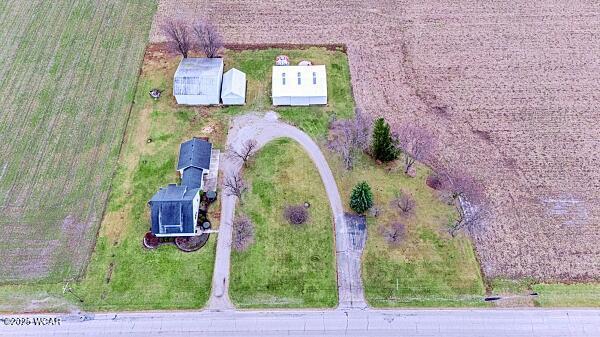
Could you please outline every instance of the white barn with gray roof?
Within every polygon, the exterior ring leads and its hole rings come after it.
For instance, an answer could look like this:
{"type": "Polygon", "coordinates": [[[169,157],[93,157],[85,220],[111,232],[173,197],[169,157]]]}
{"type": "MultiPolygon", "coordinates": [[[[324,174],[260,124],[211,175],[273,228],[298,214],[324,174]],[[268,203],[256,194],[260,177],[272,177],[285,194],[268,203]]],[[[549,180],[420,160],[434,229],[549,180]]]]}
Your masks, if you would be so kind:
{"type": "Polygon", "coordinates": [[[233,68],[223,74],[223,80],[221,94],[222,103],[226,105],[245,105],[246,83],[246,74],[238,69],[233,68]]]}
{"type": "Polygon", "coordinates": [[[180,63],[175,73],[174,78],[173,93],[178,104],[187,105],[215,105],[220,103],[220,97],[223,69],[223,58],[183,58],[180,63]]]}
{"type": "Polygon", "coordinates": [[[326,69],[324,65],[317,65],[315,66],[274,66],[272,74],[272,97],[273,105],[278,106],[283,105],[294,106],[323,105],[327,104],[327,84],[326,69]]]}

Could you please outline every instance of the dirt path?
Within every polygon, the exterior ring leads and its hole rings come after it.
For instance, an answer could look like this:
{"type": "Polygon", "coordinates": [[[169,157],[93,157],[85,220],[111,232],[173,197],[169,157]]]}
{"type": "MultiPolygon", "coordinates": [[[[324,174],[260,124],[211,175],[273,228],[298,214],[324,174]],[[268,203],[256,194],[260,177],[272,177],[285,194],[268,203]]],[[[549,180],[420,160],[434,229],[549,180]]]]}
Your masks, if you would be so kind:
{"type": "MultiPolygon", "coordinates": [[[[354,248],[350,243],[350,236],[344,216],[344,210],[341,199],[335,180],[327,162],[317,144],[305,133],[294,127],[279,121],[275,112],[269,112],[265,116],[253,115],[244,115],[234,119],[230,128],[227,141],[228,147],[239,148],[247,139],[256,139],[260,147],[274,139],[285,137],[295,140],[302,146],[316,166],[324,184],[331,207],[335,225],[336,243],[336,255],[338,286],[339,308],[363,308],[367,306],[365,301],[360,270],[360,263],[361,251],[354,248]]],[[[208,309],[217,310],[233,309],[228,293],[232,231],[231,227],[235,212],[236,197],[223,194],[222,199],[221,222],[219,232],[211,296],[208,309]]],[[[224,178],[240,170],[243,163],[223,156],[221,166],[224,178]]]]}

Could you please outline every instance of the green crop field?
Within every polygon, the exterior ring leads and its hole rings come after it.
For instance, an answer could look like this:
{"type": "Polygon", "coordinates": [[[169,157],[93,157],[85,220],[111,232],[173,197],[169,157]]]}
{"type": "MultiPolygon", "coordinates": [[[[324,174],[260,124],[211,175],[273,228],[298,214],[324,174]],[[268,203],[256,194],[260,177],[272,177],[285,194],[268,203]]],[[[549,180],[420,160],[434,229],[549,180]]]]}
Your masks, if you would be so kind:
{"type": "Polygon", "coordinates": [[[79,275],[89,256],[108,195],[133,97],[139,69],[156,5],[153,0],[40,1],[0,0],[0,139],[1,145],[0,164],[0,229],[3,233],[0,243],[0,284],[27,281],[58,281],[79,275]]]}

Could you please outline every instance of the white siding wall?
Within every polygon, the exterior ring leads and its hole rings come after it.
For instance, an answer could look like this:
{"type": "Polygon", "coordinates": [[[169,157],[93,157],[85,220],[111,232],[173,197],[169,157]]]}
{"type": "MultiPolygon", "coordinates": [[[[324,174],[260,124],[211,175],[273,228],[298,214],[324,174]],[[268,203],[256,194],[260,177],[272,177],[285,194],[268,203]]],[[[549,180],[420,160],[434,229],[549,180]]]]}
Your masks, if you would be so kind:
{"type": "Polygon", "coordinates": [[[273,105],[277,106],[282,105],[289,105],[291,104],[290,97],[288,96],[286,97],[274,97],[272,98],[273,102],[273,105]]]}
{"type": "Polygon", "coordinates": [[[204,189],[204,178],[205,176],[208,172],[208,170],[203,170],[202,177],[201,175],[200,187],[199,187],[202,192],[204,189]]]}
{"type": "Polygon", "coordinates": [[[228,97],[222,97],[223,104],[228,105],[243,105],[245,104],[245,100],[244,97],[234,96],[230,96],[228,97]]]}
{"type": "Polygon", "coordinates": [[[297,106],[320,105],[327,105],[327,97],[323,96],[313,97],[297,97],[283,96],[281,97],[272,97],[273,105],[278,106],[284,105],[297,106]]]}
{"type": "Polygon", "coordinates": [[[310,104],[310,98],[308,97],[291,97],[290,104],[293,106],[306,106],[310,104]]]}
{"type": "Polygon", "coordinates": [[[327,98],[326,96],[323,96],[319,97],[310,97],[310,104],[313,105],[326,105],[327,103],[327,98]]]}
{"type": "Polygon", "coordinates": [[[184,105],[216,105],[220,103],[219,93],[213,96],[201,95],[177,95],[175,96],[177,104],[184,105]]]}
{"type": "Polygon", "coordinates": [[[194,222],[196,225],[198,218],[199,205],[200,201],[200,197],[199,193],[198,193],[193,200],[194,221],[194,222]]]}

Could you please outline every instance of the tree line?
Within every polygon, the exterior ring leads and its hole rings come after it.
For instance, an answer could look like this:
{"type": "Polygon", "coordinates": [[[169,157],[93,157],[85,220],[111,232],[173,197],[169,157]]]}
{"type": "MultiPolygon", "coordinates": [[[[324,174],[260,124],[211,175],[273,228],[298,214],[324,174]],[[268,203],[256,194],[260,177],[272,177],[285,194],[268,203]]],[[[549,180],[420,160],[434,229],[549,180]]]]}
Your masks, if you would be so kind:
{"type": "Polygon", "coordinates": [[[223,42],[222,37],[213,23],[206,20],[199,20],[190,24],[181,19],[170,19],[160,26],[160,28],[166,39],[166,48],[171,52],[180,54],[186,59],[190,51],[195,48],[200,50],[209,58],[217,57],[219,49],[223,47],[223,42]]]}

